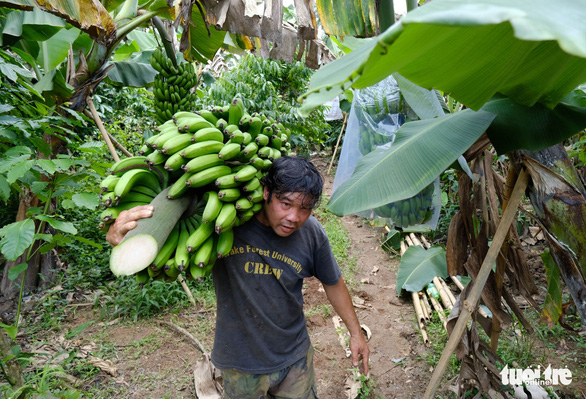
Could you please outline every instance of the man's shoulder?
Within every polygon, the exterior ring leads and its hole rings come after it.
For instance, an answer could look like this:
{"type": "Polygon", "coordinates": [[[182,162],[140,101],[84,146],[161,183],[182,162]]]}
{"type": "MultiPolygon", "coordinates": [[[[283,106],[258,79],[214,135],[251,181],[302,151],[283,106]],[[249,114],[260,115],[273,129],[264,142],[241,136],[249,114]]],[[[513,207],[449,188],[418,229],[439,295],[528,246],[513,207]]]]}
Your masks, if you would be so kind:
{"type": "Polygon", "coordinates": [[[304,224],[300,230],[304,230],[308,233],[313,234],[325,234],[325,231],[323,227],[319,221],[312,215],[311,215],[304,224]]]}

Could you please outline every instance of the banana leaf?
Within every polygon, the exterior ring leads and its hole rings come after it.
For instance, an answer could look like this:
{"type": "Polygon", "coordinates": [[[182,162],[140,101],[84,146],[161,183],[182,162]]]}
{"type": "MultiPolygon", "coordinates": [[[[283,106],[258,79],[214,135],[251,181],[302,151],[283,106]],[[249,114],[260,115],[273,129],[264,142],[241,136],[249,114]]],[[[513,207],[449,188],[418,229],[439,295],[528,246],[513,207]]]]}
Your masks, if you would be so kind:
{"type": "Polygon", "coordinates": [[[40,49],[37,59],[38,64],[42,67],[44,71],[50,71],[58,67],[66,58],[72,43],[80,36],[81,32],[79,29],[72,27],[69,29],[63,29],[58,32],[47,40],[39,43],[40,49]]]}
{"type": "Polygon", "coordinates": [[[317,0],[317,9],[320,16],[320,21],[327,34],[341,37],[345,36],[364,37],[368,37],[374,35],[377,24],[376,6],[373,0],[317,0]]]}
{"type": "Polygon", "coordinates": [[[125,86],[136,87],[144,87],[152,83],[157,73],[151,66],[150,63],[131,61],[122,61],[120,62],[111,62],[115,66],[108,73],[108,77],[112,82],[121,84],[125,86]]]}
{"type": "Polygon", "coordinates": [[[189,61],[196,61],[206,63],[213,58],[216,53],[223,44],[226,36],[228,32],[218,30],[212,25],[208,26],[210,34],[209,36],[204,22],[200,13],[193,10],[191,17],[192,23],[191,23],[188,31],[183,33],[189,35],[189,39],[190,47],[184,50],[184,58],[189,61]]]}
{"type": "Polygon", "coordinates": [[[332,213],[341,216],[360,212],[413,196],[427,186],[444,170],[460,157],[482,134],[497,115],[481,111],[465,110],[456,113],[423,120],[405,123],[396,133],[395,141],[390,149],[378,149],[361,158],[356,167],[352,176],[337,188],[331,197],[327,207],[332,213]]]}
{"type": "Polygon", "coordinates": [[[447,278],[447,264],[445,254],[445,250],[439,246],[433,246],[427,250],[420,246],[410,246],[402,256],[397,275],[397,282],[396,289],[399,296],[403,290],[410,292],[416,292],[420,291],[436,277],[447,278]]]}
{"type": "Polygon", "coordinates": [[[487,131],[487,135],[498,153],[503,154],[522,149],[533,151],[538,151],[560,142],[583,130],[586,126],[586,95],[583,90],[578,89],[571,92],[559,102],[553,110],[539,104],[529,107],[518,104],[506,97],[496,96],[483,106],[481,110],[498,114],[487,131]]]}
{"type": "Polygon", "coordinates": [[[90,34],[91,37],[99,43],[106,46],[116,40],[116,28],[112,19],[105,7],[98,0],[49,0],[41,2],[37,2],[32,0],[0,0],[0,7],[5,7],[29,11],[38,8],[63,19],[74,26],[90,34]]]}
{"type": "Polygon", "coordinates": [[[306,115],[315,107],[335,97],[351,85],[356,88],[368,87],[396,71],[417,85],[428,89],[435,88],[447,93],[470,108],[477,110],[498,92],[527,107],[540,103],[551,109],[568,93],[586,80],[586,26],[583,22],[586,18],[586,1],[562,0],[555,2],[540,0],[527,2],[504,0],[472,0],[465,2],[454,0],[434,0],[405,15],[401,20],[379,36],[376,42],[369,43],[348,55],[326,65],[312,76],[309,91],[299,98],[303,103],[299,113],[306,115]]]}
{"type": "Polygon", "coordinates": [[[36,8],[31,11],[20,12],[18,11],[11,11],[5,12],[5,18],[0,23],[2,27],[2,34],[16,37],[20,37],[30,41],[44,41],[48,39],[65,27],[66,23],[62,19],[36,8]]]}

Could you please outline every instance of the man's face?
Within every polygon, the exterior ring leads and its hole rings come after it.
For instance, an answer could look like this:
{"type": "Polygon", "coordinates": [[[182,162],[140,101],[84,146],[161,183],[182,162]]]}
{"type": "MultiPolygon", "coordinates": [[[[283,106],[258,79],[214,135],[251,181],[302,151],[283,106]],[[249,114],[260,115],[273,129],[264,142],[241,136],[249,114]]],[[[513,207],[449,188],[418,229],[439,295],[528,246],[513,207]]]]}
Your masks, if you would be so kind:
{"type": "Polygon", "coordinates": [[[304,204],[304,195],[300,193],[285,193],[278,196],[273,194],[269,203],[268,201],[269,191],[265,186],[263,196],[265,201],[262,210],[258,215],[259,220],[264,224],[271,227],[276,234],[282,237],[286,237],[290,235],[302,226],[311,215],[312,209],[307,207],[307,204],[304,204]]]}

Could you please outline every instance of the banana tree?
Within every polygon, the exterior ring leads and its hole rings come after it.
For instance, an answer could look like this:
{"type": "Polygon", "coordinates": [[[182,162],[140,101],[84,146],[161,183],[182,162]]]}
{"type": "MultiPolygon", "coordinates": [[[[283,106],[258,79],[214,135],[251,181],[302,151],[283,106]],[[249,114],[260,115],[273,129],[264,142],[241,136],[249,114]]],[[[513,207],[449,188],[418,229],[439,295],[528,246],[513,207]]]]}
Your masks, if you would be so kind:
{"type": "MultiPolygon", "coordinates": [[[[44,96],[44,106],[54,113],[61,104],[67,103],[71,109],[81,111],[99,83],[105,79],[126,86],[142,87],[151,84],[156,73],[149,63],[149,56],[157,46],[153,33],[144,28],[151,20],[158,31],[168,52],[174,52],[171,40],[161,20],[168,20],[169,24],[179,15],[177,22],[182,24],[182,50],[187,61],[211,59],[223,43],[225,33],[209,26],[209,34],[203,22],[203,16],[197,9],[192,13],[193,3],[189,2],[182,8],[171,7],[164,1],[140,1],[134,0],[98,2],[85,0],[59,0],[44,2],[8,0],[0,2],[0,31],[1,45],[15,53],[34,70],[36,81],[32,89],[44,96]]],[[[32,159],[41,156],[53,159],[67,143],[54,135],[46,134],[44,138],[45,144],[33,145],[29,154],[32,159]]],[[[26,289],[34,288],[40,268],[41,260],[35,257],[29,264],[24,285],[26,289]]],[[[1,291],[5,296],[13,296],[18,291],[8,276],[9,270],[20,262],[11,262],[5,270],[1,291]]],[[[25,189],[17,222],[26,220],[27,204],[35,203],[32,199],[35,195],[25,189]]],[[[22,162],[30,169],[33,163],[22,162]]]]}
{"type": "MultiPolygon", "coordinates": [[[[538,151],[558,143],[586,127],[586,95],[579,85],[586,80],[586,41],[578,40],[572,32],[585,32],[582,22],[586,14],[583,2],[565,1],[554,6],[546,0],[532,2],[530,6],[521,2],[475,0],[466,2],[443,0],[434,0],[407,15],[377,38],[370,39],[360,48],[319,70],[312,78],[309,91],[301,97],[303,113],[339,94],[348,87],[362,88],[373,84],[394,72],[423,87],[440,89],[466,106],[467,110],[431,119],[407,123],[397,132],[395,143],[390,150],[376,151],[360,161],[352,178],[336,190],[329,203],[330,210],[339,215],[358,212],[414,195],[433,180],[471,146],[485,131],[498,152],[503,154],[522,149],[538,151]]],[[[574,299],[586,326],[586,307],[582,302],[583,294],[575,293],[574,299]]],[[[573,240],[574,254],[584,254],[586,242],[573,240]]],[[[583,281],[586,271],[579,255],[574,257],[583,281]]],[[[567,221],[562,218],[556,222],[561,226],[567,221]]]]}

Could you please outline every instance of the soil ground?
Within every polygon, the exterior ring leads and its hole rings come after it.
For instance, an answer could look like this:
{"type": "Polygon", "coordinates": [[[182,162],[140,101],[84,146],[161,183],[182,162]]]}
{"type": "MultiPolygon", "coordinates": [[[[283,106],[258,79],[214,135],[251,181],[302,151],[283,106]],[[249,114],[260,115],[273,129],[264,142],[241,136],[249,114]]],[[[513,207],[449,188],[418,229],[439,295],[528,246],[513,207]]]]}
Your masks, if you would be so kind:
{"type": "MultiPolygon", "coordinates": [[[[193,371],[202,354],[184,335],[173,330],[161,322],[170,322],[186,330],[202,343],[207,352],[212,348],[215,311],[209,304],[198,303],[196,307],[187,306],[174,313],[165,312],[146,320],[135,322],[114,320],[113,324],[105,325],[99,320],[100,310],[91,306],[91,294],[86,301],[71,304],[66,321],[59,332],[46,332],[42,342],[23,343],[27,351],[59,356],[63,362],[74,357],[85,359],[102,370],[84,374],[84,381],[69,381],[77,384],[79,389],[92,393],[87,397],[144,399],[149,398],[195,398],[193,371]],[[66,337],[87,322],[93,322],[71,340],[66,337]]],[[[380,245],[385,233],[383,229],[372,227],[356,216],[346,216],[341,219],[353,243],[348,248],[350,258],[356,258],[356,273],[348,279],[360,322],[371,330],[370,349],[370,378],[373,383],[369,398],[421,398],[431,377],[431,369],[424,359],[431,350],[423,344],[416,325],[411,301],[397,297],[395,285],[399,258],[382,250],[380,245]]],[[[346,399],[346,381],[352,374],[351,363],[339,341],[325,294],[318,280],[308,279],[304,294],[308,328],[315,350],[315,363],[318,391],[321,399],[346,399]]],[[[318,158],[313,160],[324,173],[326,194],[330,194],[333,178],[325,174],[330,158],[318,158]]],[[[442,397],[454,397],[446,394],[447,384],[443,384],[442,397]]]]}

